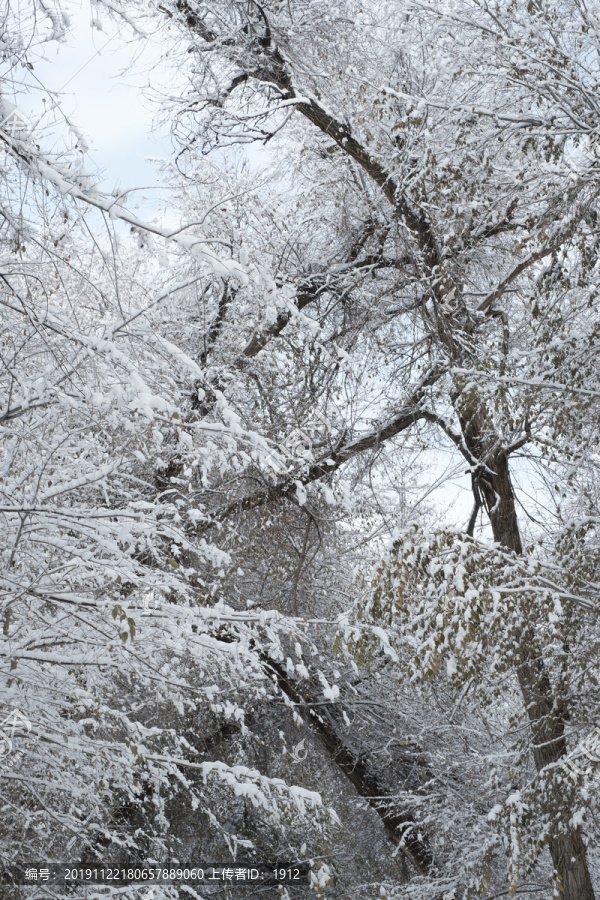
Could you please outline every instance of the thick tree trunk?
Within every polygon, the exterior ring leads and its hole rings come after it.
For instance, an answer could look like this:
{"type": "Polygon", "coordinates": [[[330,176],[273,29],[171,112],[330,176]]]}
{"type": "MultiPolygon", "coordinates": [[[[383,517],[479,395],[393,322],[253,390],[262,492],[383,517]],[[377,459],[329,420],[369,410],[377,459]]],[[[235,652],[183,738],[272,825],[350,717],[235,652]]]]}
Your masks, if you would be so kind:
{"type": "MultiPolygon", "coordinates": [[[[564,732],[564,710],[555,701],[551,683],[543,660],[535,648],[533,631],[521,637],[521,656],[517,676],[530,723],[532,754],[538,772],[559,761],[566,751],[564,732]]],[[[522,547],[507,457],[502,454],[486,467],[496,475],[487,474],[480,479],[480,485],[486,504],[494,538],[501,545],[520,555],[522,547]]],[[[586,848],[579,828],[571,828],[564,832],[550,837],[549,847],[553,863],[560,880],[559,885],[563,900],[596,900],[587,863],[586,848]]]]}
{"type": "MultiPolygon", "coordinates": [[[[429,281],[431,296],[438,304],[436,314],[439,344],[446,349],[450,362],[468,367],[473,362],[465,352],[465,344],[456,340],[456,327],[472,336],[475,325],[461,298],[461,289],[451,271],[445,272],[432,223],[425,208],[416,207],[390,173],[356,137],[349,125],[337,119],[314,98],[306,99],[297,95],[289,66],[275,44],[266,13],[257,5],[257,26],[253,58],[239,57],[241,73],[232,80],[228,93],[251,78],[278,87],[285,100],[296,99],[295,109],[338,146],[340,150],[357,163],[390,203],[394,217],[402,221],[415,240],[429,281]],[[452,319],[452,310],[462,316],[464,322],[452,319]],[[450,296],[456,298],[447,312],[450,296]]],[[[507,455],[498,452],[490,459],[487,453],[495,438],[485,407],[464,400],[460,393],[453,398],[471,461],[478,460],[480,465],[474,473],[474,487],[485,502],[495,541],[520,556],[522,548],[507,455]]],[[[524,634],[521,639],[521,658],[518,670],[518,678],[531,727],[533,759],[539,772],[565,754],[564,711],[555,704],[552,687],[541,656],[536,653],[532,635],[524,634]]],[[[550,837],[549,844],[552,858],[560,878],[563,900],[595,900],[586,859],[586,852],[579,829],[572,829],[563,834],[550,837]]],[[[188,0],[176,0],[175,8],[189,29],[208,44],[217,45],[219,36],[209,29],[193,3],[188,0]]],[[[303,483],[325,477],[347,461],[372,445],[365,440],[353,442],[333,456],[334,466],[315,463],[303,483]]],[[[290,481],[243,499],[235,508],[248,509],[292,495],[296,482],[290,481]]],[[[419,397],[414,408],[403,408],[385,433],[380,430],[376,438],[378,445],[424,416],[419,397]]],[[[341,750],[337,761],[351,779],[360,780],[355,760],[341,763],[345,758],[341,750]]],[[[479,312],[488,311],[493,301],[500,297],[508,282],[504,281],[480,306],[479,312]]],[[[333,753],[336,749],[325,724],[317,718],[323,739],[333,753]]],[[[236,58],[234,38],[229,34],[220,37],[221,45],[233,48],[231,57],[236,58]]],[[[426,860],[418,862],[419,849],[415,846],[416,869],[427,870],[426,860]]],[[[221,515],[229,515],[233,507],[227,507],[221,515]]],[[[539,257],[533,253],[527,264],[539,257]]],[[[161,7],[170,18],[174,13],[161,7]]]]}

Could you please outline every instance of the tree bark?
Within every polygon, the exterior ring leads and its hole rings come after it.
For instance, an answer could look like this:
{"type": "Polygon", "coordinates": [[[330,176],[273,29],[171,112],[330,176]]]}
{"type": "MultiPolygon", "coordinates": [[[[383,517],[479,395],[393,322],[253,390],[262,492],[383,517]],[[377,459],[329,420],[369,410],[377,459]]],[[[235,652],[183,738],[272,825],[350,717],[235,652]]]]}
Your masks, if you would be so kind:
{"type": "MultiPolygon", "coordinates": [[[[550,765],[559,762],[566,752],[566,743],[564,733],[564,709],[557,704],[546,667],[535,646],[533,629],[529,629],[521,638],[520,657],[517,676],[530,724],[532,754],[538,774],[550,765]]],[[[486,468],[486,477],[480,480],[494,539],[504,547],[518,555],[522,555],[522,546],[508,461],[506,455],[500,454],[486,468]],[[490,475],[489,469],[496,474],[490,475]]],[[[596,900],[587,861],[587,854],[580,827],[570,827],[562,833],[551,835],[548,842],[553,863],[559,879],[559,888],[563,900],[596,900]]]]}
{"type": "Polygon", "coordinates": [[[273,674],[280,689],[290,700],[308,710],[313,727],[331,758],[356,789],[357,793],[366,800],[382,821],[388,839],[401,850],[419,875],[426,875],[431,869],[433,860],[427,837],[423,833],[410,810],[398,808],[398,803],[390,794],[389,787],[372,768],[365,754],[353,752],[347,745],[340,733],[333,716],[324,708],[318,711],[308,686],[299,683],[289,677],[285,669],[276,661],[264,654],[263,659],[266,671],[273,674]]]}
{"type": "MultiPolygon", "coordinates": [[[[283,99],[297,99],[296,110],[337,144],[339,149],[361,167],[373,183],[377,184],[393,209],[393,216],[402,220],[416,241],[424,273],[430,280],[430,296],[436,301],[435,326],[438,340],[453,364],[470,364],[465,342],[457,341],[455,332],[462,330],[472,341],[476,328],[475,321],[462,302],[460,286],[450,272],[444,272],[433,226],[425,210],[409,200],[391,174],[355,137],[350,126],[336,118],[314,99],[304,100],[296,93],[291,71],[273,40],[266,14],[260,12],[254,57],[248,57],[244,77],[277,86],[283,99]]],[[[497,439],[484,406],[476,401],[465,402],[459,393],[452,401],[460,421],[462,433],[471,464],[475,461],[474,488],[484,501],[495,541],[517,555],[522,555],[522,545],[509,469],[508,454],[493,448],[497,439]]],[[[538,773],[565,755],[564,710],[555,703],[552,686],[541,655],[535,648],[533,631],[521,636],[521,654],[517,676],[531,728],[532,754],[538,773]]],[[[563,900],[595,900],[580,828],[571,828],[549,838],[552,859],[559,877],[563,900]]],[[[353,442],[333,456],[332,465],[315,463],[302,480],[307,483],[325,476],[359,453],[374,446],[371,435],[361,441],[353,442]]],[[[292,495],[295,489],[294,482],[290,480],[246,498],[223,511],[228,516],[236,506],[247,509],[292,495]]],[[[208,43],[216,44],[217,35],[211,32],[188,0],[176,0],[175,7],[189,29],[208,43]]],[[[378,433],[377,442],[387,439],[425,416],[419,402],[416,408],[401,411],[389,428],[378,433]]],[[[486,299],[478,311],[489,311],[494,301],[500,299],[508,283],[524,268],[538,257],[535,253],[525,260],[486,299]]],[[[235,58],[235,40],[228,35],[220,40],[235,58]]]]}

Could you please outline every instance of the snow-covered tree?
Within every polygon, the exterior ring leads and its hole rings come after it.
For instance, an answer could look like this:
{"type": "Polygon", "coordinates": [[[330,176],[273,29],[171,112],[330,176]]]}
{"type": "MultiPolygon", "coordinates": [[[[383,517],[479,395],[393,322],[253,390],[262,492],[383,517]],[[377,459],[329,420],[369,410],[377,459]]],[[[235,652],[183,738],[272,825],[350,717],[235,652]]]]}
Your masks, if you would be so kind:
{"type": "Polygon", "coordinates": [[[568,900],[593,900],[597,833],[593,765],[579,779],[568,776],[569,752],[599,725],[596,609],[598,416],[596,11],[577,3],[367,2],[192,0],[101,2],[95,12],[120,18],[137,37],[164,47],[188,90],[161,100],[180,150],[163,171],[170,226],[137,218],[123,198],[102,193],[81,164],[81,141],[73,124],[62,152],[15,116],[24,89],[6,96],[13,65],[29,63],[45,42],[62,39],[68,6],[5,13],[2,95],[5,205],[2,239],[2,494],[5,705],[26,715],[40,743],[6,774],[6,853],[39,847],[54,826],[55,856],[72,840],[80,853],[101,854],[114,845],[142,857],[187,848],[198,817],[210,846],[301,849],[303,828],[315,849],[327,815],[303,825],[304,808],[343,793],[344,823],[356,822],[356,802],[366,803],[367,845],[391,868],[388,879],[373,871],[349,887],[336,854],[356,873],[357,843],[332,832],[331,873],[313,886],[346,896],[432,897],[547,891],[568,900]],[[320,762],[299,788],[286,755],[301,720],[320,762]],[[447,509],[451,479],[466,478],[473,509],[447,509]],[[405,871],[392,871],[389,846],[403,854],[405,871]],[[35,823],[26,817],[35,790],[35,823]]]}

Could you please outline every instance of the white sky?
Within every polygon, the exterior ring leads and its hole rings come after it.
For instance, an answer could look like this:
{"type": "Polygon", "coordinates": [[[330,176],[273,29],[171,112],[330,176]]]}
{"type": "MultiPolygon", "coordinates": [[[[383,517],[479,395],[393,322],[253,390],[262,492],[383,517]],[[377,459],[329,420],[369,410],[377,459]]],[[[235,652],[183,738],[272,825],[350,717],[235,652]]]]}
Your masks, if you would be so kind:
{"type": "MultiPolygon", "coordinates": [[[[152,133],[153,120],[156,110],[143,93],[150,77],[156,82],[165,82],[169,74],[157,55],[156,43],[136,39],[128,25],[112,22],[106,14],[102,18],[103,31],[92,28],[89,0],[80,0],[69,5],[72,28],[65,43],[48,45],[45,59],[36,63],[34,75],[45,87],[62,93],[61,109],[83,133],[90,147],[85,167],[96,179],[100,188],[110,192],[116,187],[153,187],[147,195],[158,196],[159,179],[155,164],[145,161],[146,157],[169,157],[173,151],[167,125],[152,133]],[[138,58],[131,67],[131,60],[134,55],[138,58]]],[[[42,90],[33,90],[30,111],[41,109],[42,90]]]]}

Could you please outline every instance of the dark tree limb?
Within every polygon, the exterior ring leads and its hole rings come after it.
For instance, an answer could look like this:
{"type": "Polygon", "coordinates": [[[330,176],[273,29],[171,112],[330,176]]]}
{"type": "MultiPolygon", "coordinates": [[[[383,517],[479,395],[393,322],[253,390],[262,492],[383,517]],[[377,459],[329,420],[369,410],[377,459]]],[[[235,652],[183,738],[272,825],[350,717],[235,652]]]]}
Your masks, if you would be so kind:
{"type": "Polygon", "coordinates": [[[332,715],[328,713],[326,707],[317,707],[309,685],[293,680],[279,663],[264,654],[262,658],[265,670],[273,676],[280,690],[295,704],[308,711],[312,726],[331,759],[352,784],[358,793],[379,816],[384,826],[387,837],[409,860],[419,875],[426,875],[432,869],[433,859],[429,843],[410,810],[400,810],[387,784],[373,770],[365,754],[357,754],[348,747],[337,727],[332,715]]]}
{"type": "Polygon", "coordinates": [[[292,499],[296,496],[298,489],[297,481],[305,485],[331,475],[347,462],[365,451],[375,448],[406,430],[416,422],[427,418],[421,404],[425,396],[426,389],[435,383],[442,376],[442,370],[434,367],[423,379],[391,419],[363,435],[345,443],[330,452],[327,457],[315,462],[303,473],[289,477],[273,485],[234,501],[216,512],[211,521],[222,521],[235,512],[249,511],[285,498],[292,499]]]}
{"type": "Polygon", "coordinates": [[[225,285],[218,304],[217,314],[209,329],[205,337],[204,347],[200,356],[200,363],[204,368],[207,363],[208,355],[214,346],[224,324],[227,310],[237,293],[237,289],[231,287],[228,280],[225,285]]]}
{"type": "MultiPolygon", "coordinates": [[[[356,162],[382,191],[385,197],[394,208],[395,215],[404,221],[409,230],[417,240],[426,270],[431,274],[441,260],[439,251],[430,222],[421,209],[415,209],[399,188],[395,180],[354,136],[349,125],[337,119],[328,112],[313,98],[304,99],[297,93],[287,64],[279,50],[273,43],[268,23],[263,36],[256,42],[255,55],[256,63],[250,67],[241,60],[236,60],[249,77],[279,89],[284,100],[298,100],[294,108],[323,133],[333,140],[344,153],[356,162]]],[[[209,29],[188,0],[177,0],[176,8],[182,16],[188,29],[197,34],[209,45],[222,45],[216,33],[209,29]]],[[[439,281],[433,292],[441,297],[447,291],[439,281]]],[[[264,11],[260,10],[264,19],[264,11]]]]}

